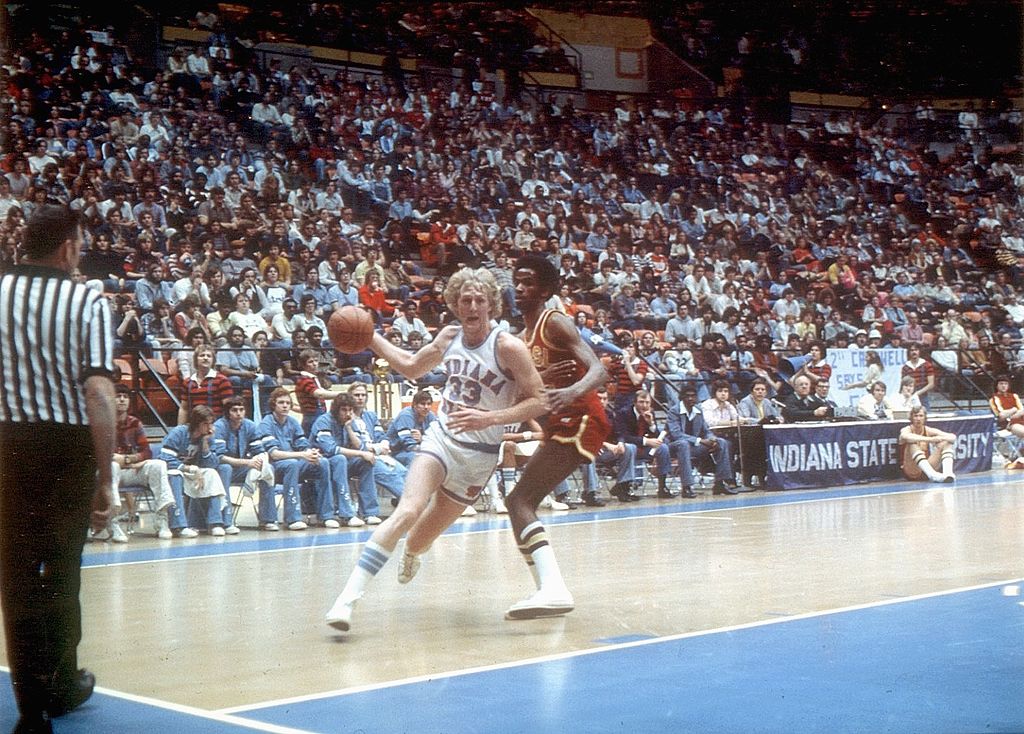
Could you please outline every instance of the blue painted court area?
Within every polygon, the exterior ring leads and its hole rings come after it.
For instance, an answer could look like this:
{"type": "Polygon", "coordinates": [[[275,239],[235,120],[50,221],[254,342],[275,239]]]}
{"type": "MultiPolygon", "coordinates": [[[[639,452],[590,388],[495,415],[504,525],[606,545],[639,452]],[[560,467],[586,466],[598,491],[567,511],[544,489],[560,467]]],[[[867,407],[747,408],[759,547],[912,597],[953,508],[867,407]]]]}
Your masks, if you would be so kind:
{"type": "Polygon", "coordinates": [[[1024,732],[1024,607],[1019,596],[1004,596],[998,586],[719,632],[640,643],[584,654],[249,710],[236,715],[317,732],[376,732],[430,734],[540,732],[801,732],[921,732],[1024,732]]]}
{"type": "MultiPolygon", "coordinates": [[[[1024,596],[1004,596],[1000,585],[688,636],[634,642],[515,665],[253,708],[208,718],[196,712],[97,693],[83,709],[55,722],[56,732],[185,732],[302,731],[330,733],[373,732],[424,734],[551,732],[797,732],[921,732],[1024,732],[1024,596]]],[[[16,719],[7,676],[0,678],[0,730],[9,731],[16,719]]]]}

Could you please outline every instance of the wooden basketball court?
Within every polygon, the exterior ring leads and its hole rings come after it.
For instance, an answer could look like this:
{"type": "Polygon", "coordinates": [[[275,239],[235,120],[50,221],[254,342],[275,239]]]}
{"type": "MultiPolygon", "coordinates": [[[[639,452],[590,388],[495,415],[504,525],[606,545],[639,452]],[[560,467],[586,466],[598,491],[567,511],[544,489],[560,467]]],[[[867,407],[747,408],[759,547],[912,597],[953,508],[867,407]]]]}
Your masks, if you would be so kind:
{"type": "MultiPolygon", "coordinates": [[[[566,618],[505,622],[502,611],[533,588],[503,516],[464,518],[435,543],[415,581],[400,587],[392,559],[357,608],[351,633],[339,635],[321,621],[370,533],[348,529],[269,534],[247,529],[238,537],[161,541],[137,533],[127,546],[87,546],[83,584],[85,636],[79,660],[96,672],[102,691],[80,711],[56,722],[56,731],[318,731],[322,732],[581,731],[1024,731],[1024,596],[1019,596],[1024,558],[1024,487],[1010,471],[964,477],[955,486],[902,483],[827,490],[640,502],[542,515],[578,607],[566,618]]],[[[12,728],[16,715],[5,680],[0,727],[12,728]]]]}

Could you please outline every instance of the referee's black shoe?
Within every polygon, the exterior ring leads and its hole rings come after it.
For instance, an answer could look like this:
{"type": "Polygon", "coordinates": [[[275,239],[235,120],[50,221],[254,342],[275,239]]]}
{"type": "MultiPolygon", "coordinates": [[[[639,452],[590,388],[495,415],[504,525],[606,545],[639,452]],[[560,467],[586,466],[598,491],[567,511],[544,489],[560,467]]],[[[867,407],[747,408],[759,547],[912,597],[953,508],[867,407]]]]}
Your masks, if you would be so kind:
{"type": "Polygon", "coordinates": [[[79,670],[75,678],[51,693],[49,702],[47,706],[47,711],[51,717],[58,717],[66,714],[77,708],[90,698],[93,692],[96,681],[94,674],[84,668],[79,670]]]}

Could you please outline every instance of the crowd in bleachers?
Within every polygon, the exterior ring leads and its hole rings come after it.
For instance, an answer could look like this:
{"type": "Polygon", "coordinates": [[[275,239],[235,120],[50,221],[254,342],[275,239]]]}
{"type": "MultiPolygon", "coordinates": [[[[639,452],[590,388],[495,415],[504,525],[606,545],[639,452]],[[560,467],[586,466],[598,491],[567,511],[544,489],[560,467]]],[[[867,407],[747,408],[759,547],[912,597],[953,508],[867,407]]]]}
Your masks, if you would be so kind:
{"type": "MultiPolygon", "coordinates": [[[[197,345],[215,345],[214,366],[236,392],[263,394],[300,377],[302,349],[321,347],[316,367],[327,382],[374,382],[372,355],[341,355],[323,341],[330,312],[345,304],[363,304],[397,343],[415,349],[449,318],[441,294],[445,277],[466,264],[490,268],[504,289],[508,321],[517,323],[510,271],[516,253],[545,252],[562,270],[562,289],[552,304],[572,314],[588,339],[607,354],[620,405],[659,377],[696,384],[704,400],[716,379],[725,379],[738,399],[761,376],[772,392],[789,390],[777,372],[778,360],[827,348],[921,345],[944,376],[1019,374],[1024,281],[1023,166],[986,146],[986,130],[966,124],[956,145],[932,147],[842,113],[783,126],[769,124],[749,108],[723,103],[693,105],[683,98],[635,99],[608,113],[500,99],[490,81],[456,78],[450,83],[323,71],[220,52],[233,44],[219,18],[207,12],[195,24],[211,28],[207,42],[175,50],[158,64],[132,58],[114,35],[38,29],[18,41],[4,69],[3,104],[8,112],[0,181],[0,268],[16,262],[20,229],[33,209],[46,202],[69,205],[83,216],[85,246],[80,277],[112,296],[122,353],[159,354],[176,378],[188,408],[197,345]]],[[[674,398],[659,386],[655,397],[674,398]]]]}

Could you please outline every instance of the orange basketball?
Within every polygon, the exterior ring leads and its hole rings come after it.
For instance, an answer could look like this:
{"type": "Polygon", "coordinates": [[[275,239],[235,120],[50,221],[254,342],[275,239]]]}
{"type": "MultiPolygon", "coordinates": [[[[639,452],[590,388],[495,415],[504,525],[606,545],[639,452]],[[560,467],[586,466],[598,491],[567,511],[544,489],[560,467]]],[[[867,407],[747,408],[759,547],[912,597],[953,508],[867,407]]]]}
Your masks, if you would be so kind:
{"type": "Polygon", "coordinates": [[[334,311],[327,324],[328,337],[335,348],[343,353],[354,354],[366,350],[370,345],[375,329],[374,320],[368,312],[359,307],[348,305],[334,311]]]}

